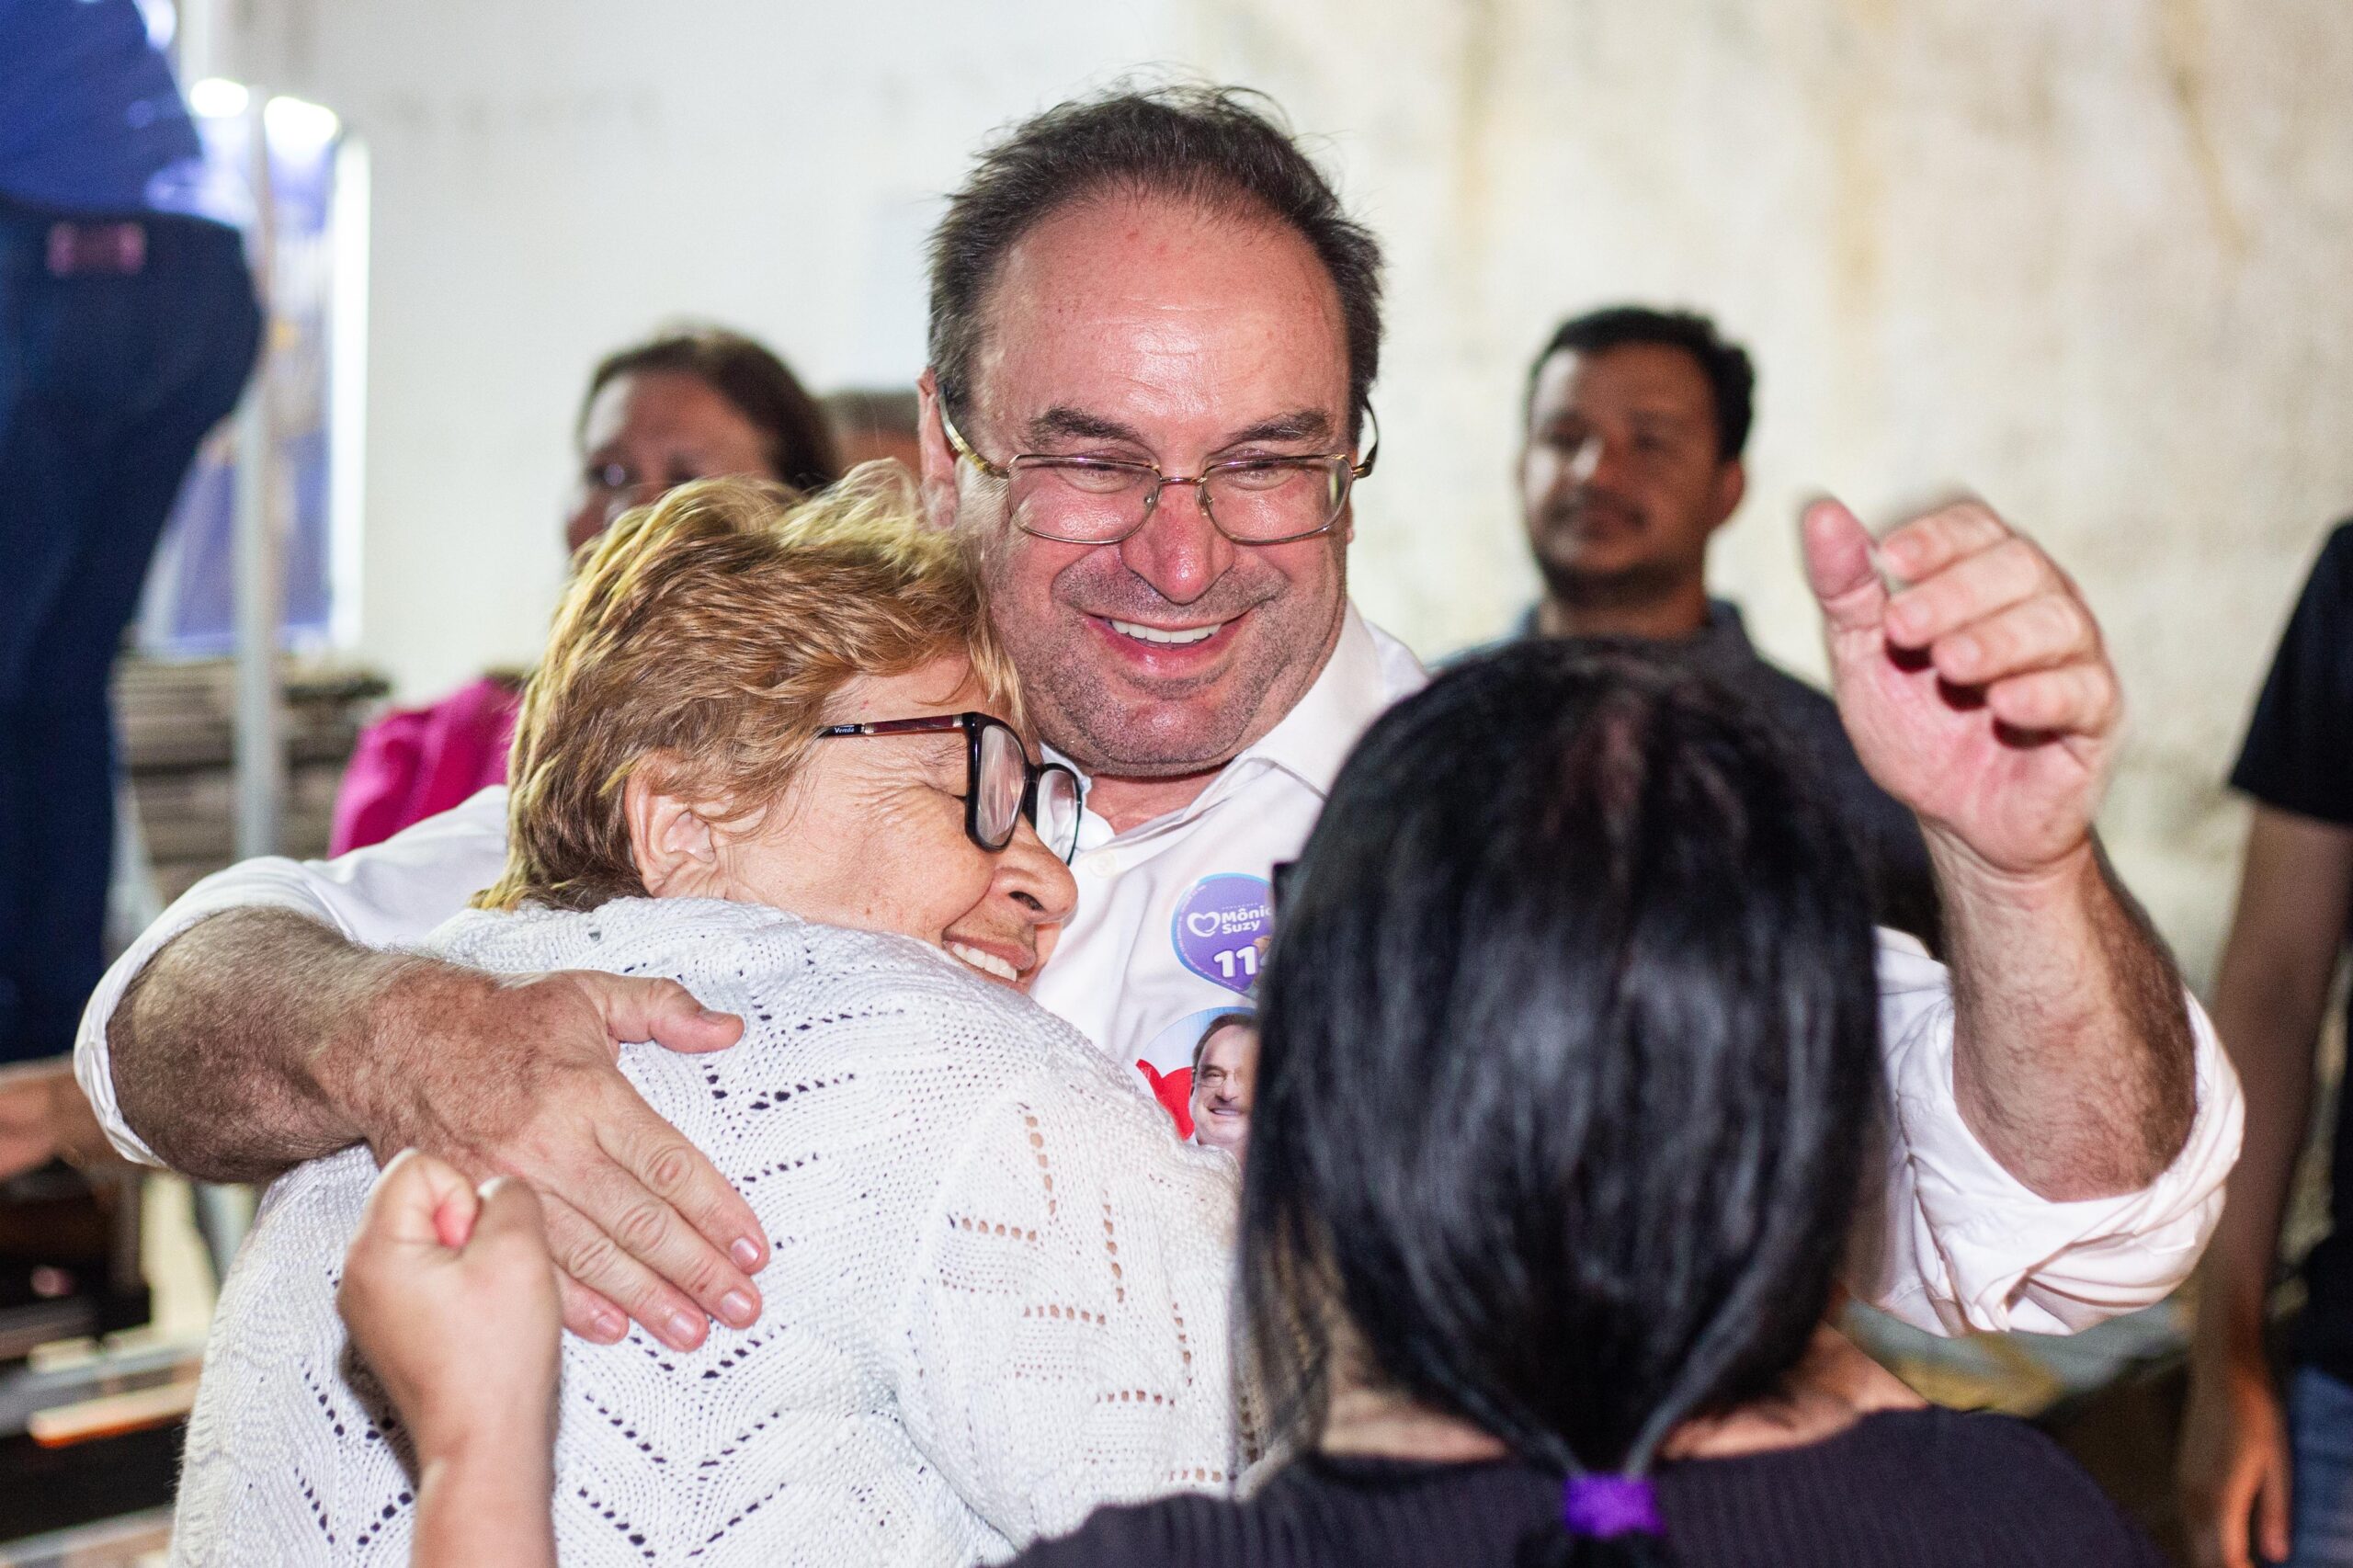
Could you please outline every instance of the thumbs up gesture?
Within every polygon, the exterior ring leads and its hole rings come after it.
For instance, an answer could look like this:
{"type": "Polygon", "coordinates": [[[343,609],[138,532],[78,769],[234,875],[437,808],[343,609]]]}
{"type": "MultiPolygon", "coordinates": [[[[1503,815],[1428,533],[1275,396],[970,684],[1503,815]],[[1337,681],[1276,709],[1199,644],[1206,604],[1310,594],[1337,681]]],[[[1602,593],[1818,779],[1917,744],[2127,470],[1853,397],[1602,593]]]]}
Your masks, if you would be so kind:
{"type": "Polygon", "coordinates": [[[2076,586],[2043,551],[1976,500],[1946,506],[1901,525],[1876,546],[1851,510],[1831,499],[1807,508],[1802,526],[1809,580],[1824,613],[1835,696],[1860,760],[1883,789],[1914,810],[1932,835],[1954,839],[1995,875],[2035,878],[2084,851],[2113,758],[2123,704],[2096,620],[2076,586]]]}

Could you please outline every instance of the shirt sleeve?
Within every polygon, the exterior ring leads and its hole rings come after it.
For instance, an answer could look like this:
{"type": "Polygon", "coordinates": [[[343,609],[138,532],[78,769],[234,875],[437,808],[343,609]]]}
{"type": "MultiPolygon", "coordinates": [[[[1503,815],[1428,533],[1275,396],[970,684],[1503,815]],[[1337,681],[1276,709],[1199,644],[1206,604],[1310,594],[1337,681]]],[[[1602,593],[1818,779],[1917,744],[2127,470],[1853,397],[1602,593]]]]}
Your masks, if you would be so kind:
{"type": "Polygon", "coordinates": [[[1962,1119],[1952,1086],[1954,1018],[1949,973],[1910,937],[1881,931],[1879,969],[1888,1099],[1885,1188],[1867,1200],[1848,1269],[1856,1293],[1911,1324],[1937,1334],[2015,1330],[2063,1335],[2161,1301],[2187,1278],[2221,1213],[2223,1182],[2238,1154],[2243,1108],[2239,1083],[2201,1006],[2185,993],[2195,1040],[2196,1113],[2187,1142],[2171,1165],[2143,1190],[2110,1198],[2061,1203],[2037,1196],[1989,1154],[1962,1119]]]}
{"type": "Polygon", "coordinates": [[[2231,777],[2231,784],[2269,806],[2334,824],[2353,824],[2353,521],[2336,528],[2308,578],[2262,687],[2240,756],[2231,777]]]}
{"type": "Polygon", "coordinates": [[[993,1530],[1014,1547],[1074,1529],[1098,1506],[1224,1484],[1237,1454],[1227,1333],[1236,1168],[1225,1153],[1180,1144],[1155,1107],[1104,1064],[1099,1072],[1051,1065],[982,1110],[947,1174],[913,1260],[892,1349],[902,1422],[918,1450],[993,1530]]]}
{"type": "Polygon", "coordinates": [[[353,942],[379,948],[415,942],[462,908],[472,894],[496,880],[505,858],[505,789],[484,790],[460,806],[374,846],[326,861],[301,861],[273,857],[246,861],[202,880],[181,897],[108,968],[85,1007],[75,1044],[75,1074],[114,1146],[126,1157],[151,1165],[163,1164],[123,1119],[115,1095],[105,1028],[131,981],[156,953],[188,927],[209,915],[242,907],[286,908],[331,926],[353,942]]]}

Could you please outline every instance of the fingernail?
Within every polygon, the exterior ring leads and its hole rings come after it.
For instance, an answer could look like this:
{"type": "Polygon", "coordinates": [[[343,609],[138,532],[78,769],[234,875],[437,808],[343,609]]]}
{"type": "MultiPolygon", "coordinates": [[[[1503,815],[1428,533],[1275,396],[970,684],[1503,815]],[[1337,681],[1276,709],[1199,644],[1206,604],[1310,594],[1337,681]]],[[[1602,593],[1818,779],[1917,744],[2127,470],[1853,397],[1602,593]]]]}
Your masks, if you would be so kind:
{"type": "Polygon", "coordinates": [[[724,1321],[736,1327],[747,1326],[756,1319],[757,1312],[756,1304],[749,1294],[741,1290],[731,1290],[722,1296],[720,1304],[720,1315],[724,1321]]]}
{"type": "Polygon", "coordinates": [[[1973,637],[1964,634],[1949,639],[1946,645],[1947,662],[1963,672],[1976,665],[1981,655],[1981,647],[1973,637]]]}
{"type": "Polygon", "coordinates": [[[699,1344],[703,1335],[704,1320],[694,1314],[679,1311],[666,1319],[666,1327],[675,1344],[681,1347],[691,1347],[699,1344]]]}
{"type": "Polygon", "coordinates": [[[747,1272],[756,1270],[763,1256],[757,1244],[748,1237],[739,1237],[733,1244],[730,1250],[731,1256],[737,1266],[747,1272]]]}
{"type": "Polygon", "coordinates": [[[616,1310],[601,1309],[593,1313],[594,1327],[597,1335],[608,1341],[617,1341],[627,1333],[627,1319],[616,1310]]]}

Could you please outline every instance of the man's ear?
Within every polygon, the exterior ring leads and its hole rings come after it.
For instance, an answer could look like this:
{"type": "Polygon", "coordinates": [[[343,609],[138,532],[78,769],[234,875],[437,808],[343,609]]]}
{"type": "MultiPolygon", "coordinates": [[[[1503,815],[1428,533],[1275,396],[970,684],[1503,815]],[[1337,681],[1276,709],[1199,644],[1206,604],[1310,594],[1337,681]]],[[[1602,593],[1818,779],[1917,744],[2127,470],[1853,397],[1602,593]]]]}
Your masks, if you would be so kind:
{"type": "Polygon", "coordinates": [[[956,476],[958,459],[947,438],[942,420],[940,393],[935,371],[927,366],[917,381],[920,406],[917,436],[921,460],[920,489],[927,522],[936,528],[947,529],[954,526],[958,512],[956,476]]]}
{"type": "Polygon", "coordinates": [[[1711,532],[1719,528],[1735,513],[1745,493],[1745,465],[1740,459],[1735,458],[1721,465],[1716,479],[1714,503],[1714,520],[1710,526],[1711,532]]]}
{"type": "Polygon", "coordinates": [[[709,808],[665,790],[654,771],[641,765],[631,771],[624,783],[623,808],[633,861],[647,892],[654,897],[715,894],[718,869],[717,837],[703,812],[709,808]]]}

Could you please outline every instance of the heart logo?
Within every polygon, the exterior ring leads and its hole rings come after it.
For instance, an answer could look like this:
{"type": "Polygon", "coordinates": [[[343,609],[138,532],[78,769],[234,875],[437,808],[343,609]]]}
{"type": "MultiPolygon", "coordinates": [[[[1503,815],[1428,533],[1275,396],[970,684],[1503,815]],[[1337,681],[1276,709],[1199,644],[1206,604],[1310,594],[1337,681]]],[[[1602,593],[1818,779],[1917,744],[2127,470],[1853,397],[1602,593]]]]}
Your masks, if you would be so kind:
{"type": "Polygon", "coordinates": [[[1239,873],[1218,873],[1200,879],[1177,901],[1169,929],[1176,958],[1187,971],[1224,991],[1246,997],[1252,993],[1272,929],[1271,889],[1266,878],[1239,873]]]}

